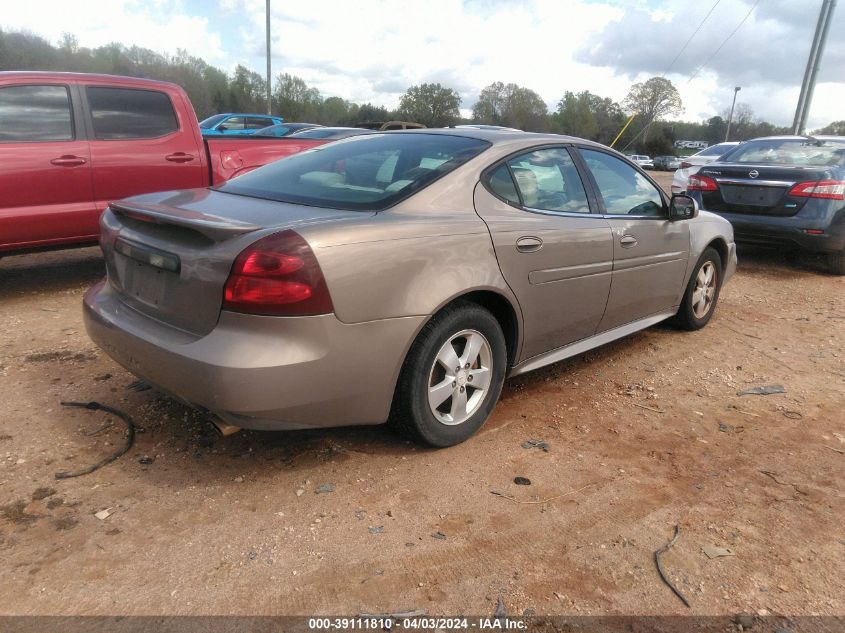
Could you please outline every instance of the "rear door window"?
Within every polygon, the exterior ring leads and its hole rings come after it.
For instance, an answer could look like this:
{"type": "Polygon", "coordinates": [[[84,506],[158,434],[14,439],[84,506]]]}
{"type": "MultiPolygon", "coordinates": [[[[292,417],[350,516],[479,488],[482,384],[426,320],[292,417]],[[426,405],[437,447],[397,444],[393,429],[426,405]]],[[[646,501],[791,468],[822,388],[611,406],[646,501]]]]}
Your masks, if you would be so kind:
{"type": "Polygon", "coordinates": [[[0,87],[0,142],[34,142],[67,141],[74,139],[74,129],[69,92],[67,86],[49,85],[21,85],[0,87]]]}
{"type": "Polygon", "coordinates": [[[248,117],[246,121],[246,129],[259,129],[273,125],[273,121],[271,119],[259,117],[248,117]]]}
{"type": "Polygon", "coordinates": [[[575,213],[590,213],[585,189],[569,152],[564,148],[548,148],[529,152],[508,160],[507,164],[513,177],[523,206],[534,209],[549,211],[575,213]]]}
{"type": "Polygon", "coordinates": [[[149,90],[102,87],[87,87],[86,92],[91,112],[95,138],[102,140],[157,138],[178,131],[177,118],[170,100],[165,93],[149,90]]]}

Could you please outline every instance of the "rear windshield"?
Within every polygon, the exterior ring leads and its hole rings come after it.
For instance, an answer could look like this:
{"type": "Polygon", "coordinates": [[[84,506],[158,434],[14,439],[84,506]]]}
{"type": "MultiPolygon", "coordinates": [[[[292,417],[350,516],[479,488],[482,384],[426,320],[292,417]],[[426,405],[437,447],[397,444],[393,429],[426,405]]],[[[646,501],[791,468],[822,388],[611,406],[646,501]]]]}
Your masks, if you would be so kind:
{"type": "Polygon", "coordinates": [[[731,152],[721,157],[721,162],[728,162],[758,164],[778,164],[820,166],[842,166],[845,162],[845,142],[826,141],[810,139],[773,139],[750,141],[737,147],[731,152]]]}
{"type": "Polygon", "coordinates": [[[415,193],[485,150],[490,144],[483,140],[447,135],[393,133],[375,135],[327,144],[283,159],[233,179],[217,188],[228,193],[321,207],[351,210],[382,210],[415,193]]]}
{"type": "Polygon", "coordinates": [[[712,156],[720,156],[724,154],[737,146],[733,144],[728,145],[724,144],[718,144],[709,147],[693,155],[698,156],[703,156],[707,157],[712,156]]]}

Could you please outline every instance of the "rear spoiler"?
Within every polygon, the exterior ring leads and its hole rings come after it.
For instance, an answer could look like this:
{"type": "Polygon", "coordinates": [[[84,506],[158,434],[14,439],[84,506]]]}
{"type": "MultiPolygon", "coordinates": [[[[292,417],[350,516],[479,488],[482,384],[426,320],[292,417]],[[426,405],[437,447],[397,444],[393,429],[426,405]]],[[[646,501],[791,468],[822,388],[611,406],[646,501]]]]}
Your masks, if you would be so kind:
{"type": "Polygon", "coordinates": [[[120,202],[110,204],[109,207],[115,214],[146,222],[165,225],[172,225],[191,229],[215,241],[221,241],[258,230],[262,227],[249,223],[227,219],[181,208],[159,205],[140,205],[120,202]]]}

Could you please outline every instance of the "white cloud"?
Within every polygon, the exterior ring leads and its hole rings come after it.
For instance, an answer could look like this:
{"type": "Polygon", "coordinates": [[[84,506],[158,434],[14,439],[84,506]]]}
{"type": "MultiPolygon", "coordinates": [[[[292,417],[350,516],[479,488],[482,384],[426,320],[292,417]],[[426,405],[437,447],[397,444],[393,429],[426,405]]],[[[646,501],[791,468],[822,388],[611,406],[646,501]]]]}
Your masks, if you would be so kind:
{"type": "Polygon", "coordinates": [[[228,58],[222,46],[220,35],[210,31],[208,17],[188,15],[180,0],[106,0],[102,1],[80,0],[71,4],[53,0],[36,2],[4,2],[3,27],[31,31],[56,44],[65,32],[75,34],[81,46],[93,48],[114,42],[148,48],[157,52],[173,54],[179,49],[185,49],[192,55],[201,57],[211,64],[225,64],[228,58]]]}
{"type": "MultiPolygon", "coordinates": [[[[565,91],[585,90],[621,101],[633,83],[664,72],[712,4],[673,0],[433,0],[424,3],[400,0],[272,0],[273,73],[288,72],[299,75],[323,94],[394,107],[407,86],[432,80],[457,89],[463,98],[462,109],[468,113],[482,88],[495,81],[512,82],[536,90],[552,109],[565,91]]],[[[683,117],[693,120],[710,117],[729,107],[735,84],[743,87],[738,100],[751,106],[757,115],[779,125],[790,125],[820,1],[772,0],[761,1],[748,21],[692,82],[687,79],[705,61],[750,8],[752,0],[722,0],[667,76],[679,87],[686,109],[683,117]]],[[[76,35],[83,46],[93,47],[116,41],[174,54],[178,47],[230,71],[240,62],[264,75],[264,0],[77,0],[70,11],[62,1],[5,2],[2,28],[24,28],[57,42],[65,31],[76,35]]],[[[845,25],[845,10],[836,11],[809,119],[810,129],[843,117],[845,42],[835,36],[845,25]]]]}

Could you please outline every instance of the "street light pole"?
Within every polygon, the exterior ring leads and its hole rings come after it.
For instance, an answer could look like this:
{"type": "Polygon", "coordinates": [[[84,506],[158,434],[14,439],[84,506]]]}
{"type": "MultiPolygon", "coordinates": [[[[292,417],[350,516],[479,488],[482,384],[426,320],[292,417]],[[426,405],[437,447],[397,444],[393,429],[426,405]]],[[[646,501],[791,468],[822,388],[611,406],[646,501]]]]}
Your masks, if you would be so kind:
{"type": "Polygon", "coordinates": [[[266,102],[267,100],[266,109],[268,115],[272,114],[272,106],[271,101],[272,97],[271,78],[271,39],[270,0],[266,0],[266,102]]]}
{"type": "Polygon", "coordinates": [[[734,88],[734,94],[728,122],[727,127],[725,138],[726,143],[729,139],[730,130],[732,122],[737,95],[737,94],[741,89],[740,85],[734,88]]]}

